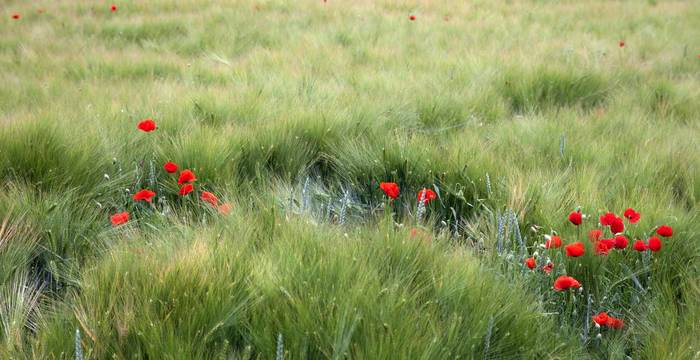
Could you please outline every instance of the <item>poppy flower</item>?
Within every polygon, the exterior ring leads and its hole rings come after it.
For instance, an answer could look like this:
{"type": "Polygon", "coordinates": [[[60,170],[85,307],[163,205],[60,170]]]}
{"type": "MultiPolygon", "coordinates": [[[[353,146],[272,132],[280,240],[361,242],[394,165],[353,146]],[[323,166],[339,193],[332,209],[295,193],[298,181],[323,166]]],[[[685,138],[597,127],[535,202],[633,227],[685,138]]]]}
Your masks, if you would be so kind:
{"type": "Polygon", "coordinates": [[[410,15],[409,18],[409,20],[414,21],[416,20],[416,16],[414,15],[410,15]]]}
{"type": "Polygon", "coordinates": [[[380,187],[388,197],[392,199],[396,199],[399,196],[400,192],[399,188],[397,184],[392,182],[380,182],[380,187]]]}
{"type": "Polygon", "coordinates": [[[129,213],[127,212],[120,212],[122,213],[113,214],[111,217],[111,222],[113,226],[116,226],[127,223],[129,219],[129,213]]]}
{"type": "Polygon", "coordinates": [[[573,277],[565,276],[559,276],[555,281],[553,286],[555,291],[562,291],[567,290],[570,288],[578,288],[581,286],[579,282],[575,279],[573,277]]]}
{"type": "Polygon", "coordinates": [[[630,223],[635,223],[639,221],[641,216],[640,217],[640,213],[636,212],[633,208],[628,208],[623,212],[624,217],[628,219],[630,223]]]}
{"type": "Polygon", "coordinates": [[[623,320],[609,316],[608,319],[607,324],[606,324],[609,328],[616,329],[621,329],[624,325],[624,324],[623,320]]]}
{"type": "Polygon", "coordinates": [[[545,248],[549,249],[550,248],[558,248],[562,246],[562,241],[560,237],[556,235],[551,235],[553,236],[546,236],[545,248]]]}
{"type": "Polygon", "coordinates": [[[212,193],[210,192],[204,191],[201,196],[201,200],[209,203],[213,206],[217,207],[219,199],[212,193]]]}
{"type": "Polygon", "coordinates": [[[110,10],[113,12],[117,11],[117,6],[113,4],[112,6],[111,4],[110,10]]]}
{"type": "Polygon", "coordinates": [[[611,249],[615,247],[615,239],[613,238],[608,238],[606,239],[601,239],[599,242],[603,243],[608,249],[611,249]]]}
{"type": "Polygon", "coordinates": [[[532,270],[533,269],[536,267],[536,262],[534,258],[535,257],[529,257],[531,258],[527,258],[524,262],[527,267],[532,270]]]}
{"type": "Polygon", "coordinates": [[[582,215],[580,211],[573,211],[569,214],[568,219],[572,224],[577,226],[581,224],[582,222],[582,215]]]}
{"type": "Polygon", "coordinates": [[[662,245],[661,241],[658,237],[654,236],[653,236],[648,239],[648,249],[654,252],[657,252],[661,250],[662,245]]]}
{"type": "Polygon", "coordinates": [[[581,242],[575,242],[565,247],[566,255],[566,256],[571,257],[579,257],[585,254],[585,247],[583,243],[581,242]]]}
{"type": "Polygon", "coordinates": [[[605,240],[613,240],[611,239],[604,239],[602,240],[597,242],[595,248],[595,254],[598,255],[608,255],[608,254],[610,247],[608,246],[608,242],[604,241],[605,240]]]}
{"type": "Polygon", "coordinates": [[[180,185],[184,183],[194,182],[196,179],[195,175],[191,170],[187,169],[186,169],[181,172],[179,176],[178,183],[180,185]]]}
{"type": "Polygon", "coordinates": [[[14,14],[10,17],[15,20],[19,20],[21,17],[21,15],[17,13],[14,14]]]}
{"type": "Polygon", "coordinates": [[[623,40],[619,40],[618,44],[620,48],[623,48],[625,45],[625,41],[623,40]]]}
{"type": "Polygon", "coordinates": [[[644,241],[640,240],[636,240],[633,244],[633,249],[639,252],[641,252],[647,250],[647,246],[644,241]]]}
{"type": "Polygon", "coordinates": [[[550,274],[552,270],[554,265],[551,262],[541,268],[543,269],[542,270],[548,274],[550,274]]]}
{"type": "Polygon", "coordinates": [[[133,195],[133,200],[138,201],[143,200],[148,202],[152,202],[152,196],[153,198],[156,194],[155,192],[145,189],[143,189],[133,195]]]}
{"type": "Polygon", "coordinates": [[[599,240],[602,235],[602,230],[598,229],[594,229],[589,232],[589,238],[592,242],[596,242],[599,241],[599,240]]]}
{"type": "Polygon", "coordinates": [[[230,211],[232,208],[231,204],[227,203],[224,203],[218,206],[218,211],[220,214],[227,215],[231,212],[230,211]]]}
{"type": "Polygon", "coordinates": [[[188,183],[182,186],[179,191],[179,195],[184,196],[188,194],[194,190],[194,189],[193,185],[188,183]]]}
{"type": "Polygon", "coordinates": [[[608,324],[609,318],[608,314],[606,312],[602,312],[602,310],[600,313],[592,317],[593,321],[600,326],[605,326],[608,324]]]}
{"type": "Polygon", "coordinates": [[[623,220],[620,218],[616,217],[610,225],[610,229],[613,234],[615,234],[623,232],[625,228],[623,220]]]}
{"type": "Polygon", "coordinates": [[[156,124],[152,119],[148,118],[149,119],[145,119],[138,123],[137,128],[145,132],[150,132],[156,130],[157,127],[156,124]]]}
{"type": "Polygon", "coordinates": [[[671,237],[673,234],[673,229],[669,226],[665,225],[661,225],[656,231],[658,235],[665,237],[671,237]]]}
{"type": "Polygon", "coordinates": [[[629,241],[625,236],[621,235],[617,235],[614,239],[614,247],[617,249],[625,249],[628,245],[629,241]]]}
{"type": "Polygon", "coordinates": [[[423,199],[424,204],[428,204],[431,201],[437,198],[437,196],[435,192],[431,189],[430,189],[425,188],[418,192],[418,194],[417,198],[419,202],[424,196],[424,201],[423,199]]]}
{"type": "Polygon", "coordinates": [[[614,220],[615,220],[616,216],[614,213],[610,212],[606,212],[605,214],[600,216],[599,219],[601,225],[603,226],[607,226],[611,225],[614,220]]]}
{"type": "Polygon", "coordinates": [[[178,170],[178,166],[174,163],[169,161],[164,166],[165,171],[169,173],[174,173],[178,170]]]}

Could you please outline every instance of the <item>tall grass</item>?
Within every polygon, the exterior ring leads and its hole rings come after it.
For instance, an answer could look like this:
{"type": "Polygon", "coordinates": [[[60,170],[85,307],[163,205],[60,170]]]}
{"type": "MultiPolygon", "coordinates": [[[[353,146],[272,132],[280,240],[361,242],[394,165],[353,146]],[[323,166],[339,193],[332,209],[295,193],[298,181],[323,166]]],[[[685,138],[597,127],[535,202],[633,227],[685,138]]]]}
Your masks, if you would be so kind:
{"type": "Polygon", "coordinates": [[[21,20],[3,19],[0,34],[0,217],[7,220],[0,231],[1,357],[73,358],[75,349],[84,349],[84,357],[273,358],[281,348],[283,358],[520,358],[545,357],[642,358],[697,358],[699,225],[700,174],[698,104],[700,9],[684,2],[474,2],[454,3],[390,1],[318,2],[253,1],[207,2],[193,0],[119,4],[116,13],[104,5],[81,2],[3,4],[4,13],[21,12],[21,20]],[[654,258],[615,253],[607,258],[586,255],[575,268],[542,247],[543,236],[555,230],[568,244],[582,236],[566,222],[566,214],[578,206],[592,216],[633,206],[644,214],[634,235],[647,237],[646,230],[661,223],[673,224],[676,234],[654,258]],[[229,217],[202,208],[201,200],[178,197],[176,180],[161,169],[166,160],[197,172],[199,186],[234,204],[229,217]],[[556,260],[558,272],[578,276],[585,285],[574,307],[560,308],[571,299],[551,291],[551,279],[522,267],[523,256],[556,260]],[[600,331],[590,324],[591,311],[620,311],[628,324],[622,332],[600,331]],[[155,206],[134,204],[130,196],[144,186],[159,193],[155,206]],[[389,204],[377,187],[381,181],[397,181],[403,193],[389,204]],[[416,192],[428,186],[439,197],[419,212],[416,192]],[[146,116],[158,121],[156,133],[138,133],[134,125],[146,116]],[[109,214],[129,210],[132,221],[121,227],[110,227],[109,214]]]}

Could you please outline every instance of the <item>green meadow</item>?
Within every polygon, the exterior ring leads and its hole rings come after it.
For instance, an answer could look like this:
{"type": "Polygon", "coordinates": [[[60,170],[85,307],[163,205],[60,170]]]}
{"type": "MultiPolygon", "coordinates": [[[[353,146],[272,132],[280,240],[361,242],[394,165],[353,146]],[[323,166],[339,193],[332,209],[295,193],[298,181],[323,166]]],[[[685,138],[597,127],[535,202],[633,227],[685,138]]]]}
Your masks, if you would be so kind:
{"type": "Polygon", "coordinates": [[[0,8],[0,359],[700,359],[700,7],[695,1],[397,0],[217,0],[155,0],[108,2],[6,0],[0,8]],[[616,238],[600,217],[609,211],[623,220],[628,246],[600,250],[601,239],[589,239],[589,230],[602,229],[602,238],[616,238]],[[192,192],[180,196],[179,172],[188,168],[196,174],[192,192]],[[554,283],[561,276],[575,277],[580,286],[561,290],[554,283]],[[401,193],[393,200],[379,188],[385,182],[396,183],[401,193]],[[622,327],[593,320],[602,312],[623,321],[622,327]],[[583,242],[584,256],[567,256],[569,244],[583,242]],[[133,195],[144,188],[156,193],[149,201],[136,201],[133,195]],[[158,128],[148,132],[136,128],[143,119],[154,120],[158,128]],[[622,215],[630,207],[642,214],[639,222],[622,215]],[[553,235],[562,238],[562,248],[544,246],[553,235]],[[566,220],[572,212],[584,215],[580,226],[566,220]],[[657,235],[659,225],[671,226],[673,236],[657,235]],[[422,203],[419,190],[427,188],[436,194],[422,203]],[[114,223],[113,215],[127,211],[128,221],[114,223]],[[180,167],[174,174],[163,169],[169,160],[180,167]],[[659,237],[661,249],[649,245],[659,237]]]}

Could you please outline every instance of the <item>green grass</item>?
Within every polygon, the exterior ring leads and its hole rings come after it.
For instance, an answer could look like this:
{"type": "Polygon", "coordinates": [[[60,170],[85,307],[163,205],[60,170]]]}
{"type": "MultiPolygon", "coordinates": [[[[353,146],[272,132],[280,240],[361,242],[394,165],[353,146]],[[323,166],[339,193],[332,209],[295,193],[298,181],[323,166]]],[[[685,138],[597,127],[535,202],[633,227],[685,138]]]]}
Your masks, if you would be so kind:
{"type": "Polygon", "coordinates": [[[700,9],[688,2],[606,2],[480,1],[458,4],[429,1],[329,2],[163,0],[120,4],[113,14],[107,4],[9,1],[1,4],[0,42],[0,219],[6,219],[0,238],[0,358],[73,358],[75,329],[81,330],[84,353],[91,358],[273,358],[280,333],[286,358],[698,358],[700,254],[698,204],[700,197],[700,85],[700,9]],[[578,205],[591,217],[584,226],[592,229],[599,213],[635,207],[643,218],[627,235],[645,239],[656,225],[671,224],[676,234],[649,260],[634,252],[569,259],[541,248],[544,235],[556,230],[568,244],[583,236],[565,218],[578,205]],[[512,208],[528,254],[556,261],[555,274],[570,274],[583,282],[584,291],[562,294],[551,292],[552,278],[525,270],[513,228],[506,225],[504,255],[498,256],[498,216],[512,208]],[[233,204],[232,214],[222,217],[193,195],[180,199],[175,177],[161,170],[166,160],[197,172],[197,191],[206,190],[233,204]],[[626,320],[623,330],[603,329],[599,341],[594,326],[582,341],[589,293],[594,300],[590,311],[606,310],[626,320]],[[423,219],[416,219],[416,192],[426,186],[440,192],[423,219]],[[390,205],[377,187],[381,181],[397,181],[403,194],[390,205]],[[154,206],[133,203],[131,195],[143,187],[160,194],[154,206]],[[119,211],[131,212],[130,224],[112,228],[108,216],[119,211]],[[158,122],[158,130],[147,134],[136,130],[136,123],[147,116],[158,122]]]}

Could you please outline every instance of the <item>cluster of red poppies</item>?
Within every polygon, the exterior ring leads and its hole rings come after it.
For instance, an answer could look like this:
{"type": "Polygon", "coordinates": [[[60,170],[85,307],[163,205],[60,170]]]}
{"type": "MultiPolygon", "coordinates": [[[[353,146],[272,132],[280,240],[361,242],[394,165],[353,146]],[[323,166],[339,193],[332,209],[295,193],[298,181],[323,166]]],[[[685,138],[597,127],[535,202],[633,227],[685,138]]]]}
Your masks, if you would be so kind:
{"type": "MultiPolygon", "coordinates": [[[[607,212],[599,217],[600,228],[591,229],[588,235],[596,255],[608,255],[610,250],[625,250],[630,242],[625,234],[625,218],[630,225],[640,221],[641,215],[631,207],[624,211],[622,218],[611,212],[607,212]],[[602,238],[607,230],[610,234],[610,238],[602,238]]],[[[649,250],[656,253],[662,249],[662,243],[659,237],[651,235],[646,242],[638,238],[631,247],[637,251],[641,252],[649,250]]],[[[560,276],[554,281],[553,290],[562,291],[572,288],[578,288],[582,285],[575,278],[567,276],[560,276]]],[[[599,325],[617,329],[623,326],[623,321],[610,316],[602,312],[594,317],[594,321],[599,325]]],[[[582,256],[587,252],[584,242],[578,241],[564,246],[565,256],[574,258],[582,256]]],[[[544,248],[549,249],[563,247],[561,236],[554,234],[545,236],[544,248]]],[[[582,224],[584,217],[579,209],[569,214],[568,219],[571,224],[578,226],[582,224]]],[[[659,236],[667,238],[673,236],[673,229],[667,225],[662,225],[655,228],[655,233],[659,236]]],[[[524,260],[524,264],[533,271],[537,266],[535,258],[531,257],[524,260]]],[[[541,268],[549,275],[554,265],[550,262],[541,268]]]]}
{"type": "MultiPolygon", "coordinates": [[[[397,183],[392,182],[381,182],[379,187],[389,198],[393,200],[397,198],[400,194],[400,190],[397,183]]],[[[417,197],[417,201],[420,202],[422,198],[424,204],[426,205],[433,200],[437,198],[437,194],[432,189],[424,188],[418,192],[417,197]]]]}
{"type": "MultiPolygon", "coordinates": [[[[180,187],[179,196],[186,197],[195,190],[193,183],[197,180],[193,171],[189,169],[185,169],[180,172],[177,183],[180,187]]],[[[218,210],[221,214],[228,214],[231,209],[230,203],[219,203],[218,197],[213,193],[206,191],[202,191],[200,197],[202,201],[207,203],[218,210]]],[[[151,203],[156,194],[153,190],[143,189],[133,195],[133,201],[143,201],[151,203]]],[[[111,223],[115,226],[129,222],[129,212],[121,212],[111,215],[111,223]]],[[[137,128],[142,131],[148,133],[157,129],[156,123],[151,119],[145,119],[138,123],[137,128]]],[[[170,174],[175,174],[178,170],[178,165],[169,160],[163,167],[166,172],[170,174]]]]}

